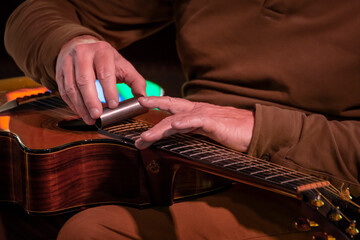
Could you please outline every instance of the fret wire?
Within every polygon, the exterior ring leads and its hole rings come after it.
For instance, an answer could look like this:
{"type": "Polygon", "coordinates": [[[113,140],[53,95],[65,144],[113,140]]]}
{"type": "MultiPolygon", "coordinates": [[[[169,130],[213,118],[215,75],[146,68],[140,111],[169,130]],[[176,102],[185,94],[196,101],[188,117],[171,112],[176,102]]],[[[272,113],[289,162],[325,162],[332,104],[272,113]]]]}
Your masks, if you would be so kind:
{"type": "Polygon", "coordinates": [[[127,129],[125,130],[114,130],[110,132],[117,134],[122,134],[124,138],[125,136],[126,138],[125,134],[127,133],[131,133],[135,131],[141,132],[137,130],[139,129],[127,129]]]}
{"type": "Polygon", "coordinates": [[[171,151],[175,151],[181,149],[185,147],[193,147],[201,145],[204,145],[202,144],[195,144],[185,145],[184,143],[184,145],[177,147],[171,149],[171,151]]]}
{"type": "MultiPolygon", "coordinates": [[[[210,150],[202,152],[191,154],[187,156],[192,157],[194,157],[198,155],[206,153],[210,153],[215,151],[217,151],[211,148],[210,149],[210,150]]],[[[200,160],[202,160],[201,158],[200,160]]]]}
{"type": "MultiPolygon", "coordinates": [[[[287,174],[289,175],[293,175],[294,177],[298,177],[297,179],[298,181],[301,180],[303,185],[304,183],[310,183],[315,181],[315,182],[319,181],[316,179],[312,179],[309,177],[305,175],[305,174],[290,170],[287,170],[287,171],[291,171],[287,174]]],[[[286,172],[286,171],[286,169],[282,167],[283,168],[279,168],[275,171],[280,172],[286,172]]],[[[266,166],[273,166],[277,167],[278,166],[271,163],[267,162],[266,166]]],[[[256,162],[259,162],[260,160],[256,159],[255,163],[256,162]]],[[[246,168],[254,167],[250,165],[250,166],[246,168]]],[[[297,186],[300,184],[296,184],[297,186]]],[[[266,161],[261,161],[264,162],[266,161]]],[[[289,180],[288,181],[289,183],[289,180]]]]}
{"type": "Polygon", "coordinates": [[[106,129],[112,130],[113,129],[121,129],[128,126],[137,127],[147,128],[151,127],[147,124],[140,122],[138,122],[127,120],[121,122],[121,125],[116,125],[107,127],[106,129]]]}
{"type": "MultiPolygon", "coordinates": [[[[194,141],[196,142],[201,142],[196,144],[197,145],[202,146],[208,146],[204,147],[200,148],[199,150],[202,150],[202,151],[194,154],[183,154],[190,151],[195,151],[197,150],[196,148],[192,149],[185,150],[179,153],[179,154],[192,157],[203,154],[210,153],[218,152],[220,150],[218,149],[214,149],[210,146],[204,143],[199,141],[194,141]],[[203,151],[205,149],[209,149],[211,150],[203,151]]],[[[227,152],[223,152],[221,148],[222,153],[220,154],[210,155],[199,159],[202,160],[209,158],[212,158],[222,155],[227,152]]],[[[173,145],[172,144],[168,145],[162,146],[162,148],[167,148],[173,145]]],[[[176,147],[176,149],[168,149],[169,151],[173,151],[177,149],[178,147],[176,147]]],[[[226,159],[221,159],[222,161],[230,159],[230,158],[224,158],[226,159]]],[[[231,158],[238,158],[237,154],[236,156],[232,157],[231,158]]],[[[193,141],[189,141],[187,140],[187,142],[193,142],[193,141]]],[[[182,146],[181,146],[182,149],[184,147],[182,146]]],[[[186,139],[188,138],[184,138],[186,139]]],[[[188,145],[187,147],[189,147],[188,145]]]]}
{"type": "Polygon", "coordinates": [[[131,138],[135,136],[138,136],[138,138],[140,134],[138,133],[133,133],[125,135],[126,138],[131,138]]]}
{"type": "Polygon", "coordinates": [[[275,175],[269,176],[270,177],[265,177],[265,179],[270,179],[276,177],[283,176],[291,174],[293,174],[293,172],[283,172],[283,173],[275,175]]]}
{"type": "MultiPolygon", "coordinates": [[[[242,171],[246,169],[257,168],[262,169],[248,174],[257,175],[266,172],[273,172],[278,173],[275,175],[263,177],[263,179],[268,180],[280,177],[284,177],[290,179],[280,182],[280,184],[292,185],[299,186],[299,184],[307,184],[320,181],[316,178],[303,173],[284,168],[263,160],[242,154],[234,150],[221,148],[215,144],[208,142],[203,139],[200,140],[188,135],[179,134],[175,137],[171,136],[173,141],[177,138],[187,141],[183,144],[167,151],[176,151],[180,149],[188,147],[203,146],[202,148],[189,149],[181,151],[179,154],[185,156],[195,158],[199,155],[204,154],[211,154],[207,156],[199,158],[198,160],[205,160],[218,157],[225,156],[221,159],[212,161],[211,163],[219,163],[225,161],[233,160],[233,162],[221,166],[230,169],[234,166],[240,164],[250,164],[244,167],[238,168],[235,171],[242,171]],[[201,152],[189,155],[186,153],[198,150],[202,151],[201,152]],[[269,166],[274,166],[274,168],[268,169],[269,166]],[[192,143],[187,146],[186,143],[192,143]]],[[[105,129],[115,134],[120,134],[125,132],[138,131],[127,134],[123,137],[132,139],[140,137],[141,131],[145,131],[152,126],[142,121],[131,121],[133,122],[128,122],[105,129]]],[[[28,103],[41,108],[52,107],[63,107],[67,105],[58,97],[54,97],[28,103]]],[[[62,108],[61,110],[57,109],[46,109],[49,111],[54,112],[57,114],[68,114],[75,115],[71,110],[62,108]]],[[[169,145],[162,146],[162,148],[173,145],[176,144],[167,144],[169,145]]]]}
{"type": "Polygon", "coordinates": [[[273,176],[277,176],[278,179],[280,177],[287,178],[286,175],[295,175],[293,171],[284,171],[283,167],[279,166],[278,167],[274,167],[257,171],[250,173],[252,175],[258,175],[264,179],[265,180],[269,180],[276,177],[273,176]],[[281,172],[281,174],[278,173],[281,172]]]}
{"type": "Polygon", "coordinates": [[[178,153],[184,156],[189,156],[193,155],[190,153],[193,151],[200,151],[200,154],[206,154],[210,151],[207,151],[212,148],[208,146],[207,147],[197,148],[184,150],[178,153]]]}
{"type": "MultiPolygon", "coordinates": [[[[270,162],[243,154],[232,149],[224,148],[213,143],[202,139],[198,139],[193,136],[186,134],[176,134],[160,141],[154,145],[159,148],[171,152],[176,153],[182,156],[191,158],[202,161],[205,161],[221,157],[221,159],[217,159],[210,162],[211,163],[219,163],[227,161],[232,161],[234,162],[223,164],[218,166],[230,169],[237,170],[238,172],[243,171],[246,169],[256,168],[255,172],[246,173],[244,174],[252,175],[257,178],[273,182],[273,183],[296,187],[307,183],[318,182],[319,180],[315,178],[312,178],[302,173],[291,170],[284,167],[280,167],[270,162]],[[271,180],[280,177],[287,179],[281,182],[271,180]],[[236,168],[233,167],[240,164],[248,164],[247,166],[236,168]],[[267,172],[274,175],[263,174],[267,172]]],[[[135,123],[128,123],[118,129],[117,130],[118,134],[125,132],[129,132],[136,129],[138,133],[131,133],[124,136],[126,137],[133,137],[137,134],[136,138],[140,136],[139,132],[145,130],[144,127],[148,128],[152,126],[142,123],[138,124],[135,120],[135,123]]],[[[112,127],[116,129],[118,127],[112,127]]]]}
{"type": "Polygon", "coordinates": [[[281,182],[281,184],[289,183],[293,181],[303,180],[306,179],[310,178],[310,176],[304,176],[303,178],[297,179],[290,179],[286,181],[281,182]]]}
{"type": "MultiPolygon", "coordinates": [[[[283,174],[283,177],[289,179],[281,182],[281,184],[285,184],[286,183],[289,185],[294,186],[298,186],[315,182],[316,182],[320,181],[316,179],[311,177],[311,176],[303,174],[298,174],[300,173],[292,170],[290,170],[289,169],[288,174],[283,174]],[[291,183],[294,181],[298,181],[298,183],[291,183]]],[[[271,178],[268,178],[264,180],[268,180],[271,178]]]]}
{"type": "MultiPolygon", "coordinates": [[[[245,158],[250,159],[256,162],[261,161],[263,160],[261,159],[259,159],[251,156],[245,155],[232,149],[227,149],[227,151],[234,152],[239,155],[244,157],[245,158]]],[[[299,172],[295,172],[294,170],[295,175],[302,176],[307,176],[306,174],[299,172]]],[[[284,172],[289,171],[293,171],[292,169],[288,169],[284,167],[280,170],[284,172]]],[[[277,165],[271,163],[269,163],[275,167],[277,167],[277,165]]],[[[212,146],[212,143],[208,143],[211,144],[212,146]]],[[[316,181],[318,181],[317,179],[316,181]]]]}
{"type": "Polygon", "coordinates": [[[167,144],[169,145],[164,145],[159,148],[163,148],[164,149],[172,146],[176,144],[167,144]]]}
{"type": "MultiPolygon", "coordinates": [[[[189,145],[189,144],[193,145],[203,145],[207,146],[207,144],[204,144],[204,143],[200,141],[196,141],[192,139],[185,138],[181,135],[177,135],[173,136],[170,136],[169,139],[173,140],[178,143],[176,144],[186,145],[184,144],[189,145]],[[178,138],[181,138],[182,140],[180,143],[178,140],[178,138]]],[[[166,146],[162,146],[163,148],[168,147],[166,146]]]]}
{"type": "Polygon", "coordinates": [[[140,135],[136,135],[136,136],[131,137],[131,140],[135,141],[140,138],[140,135]]]}
{"type": "MultiPolygon", "coordinates": [[[[293,171],[289,171],[288,174],[284,174],[285,176],[283,177],[288,178],[288,180],[284,182],[289,183],[291,183],[290,185],[294,185],[298,186],[312,183],[316,182],[320,181],[319,180],[309,175],[301,174],[298,173],[300,172],[293,171]],[[299,183],[294,184],[290,181],[298,181],[299,183]],[[294,175],[292,177],[288,176],[290,175],[294,175]],[[293,178],[298,177],[295,179],[293,178]]],[[[268,178],[264,180],[268,180],[270,178],[268,178]]]]}
{"type": "MultiPolygon", "coordinates": [[[[291,171],[287,174],[290,175],[294,175],[294,176],[298,175],[300,177],[297,179],[301,179],[303,180],[306,178],[301,176],[305,176],[304,174],[292,171],[291,171]]],[[[279,168],[275,171],[281,172],[282,173],[287,171],[283,168],[279,168]]],[[[259,160],[257,159],[255,159],[255,162],[259,162],[259,160]]],[[[274,165],[270,163],[269,165],[269,163],[265,165],[268,165],[266,166],[272,165],[274,165]]],[[[197,155],[189,155],[193,157],[197,155]]],[[[214,157],[214,155],[211,156],[214,157]]],[[[250,167],[251,166],[247,167],[250,168],[250,167]]],[[[214,152],[213,150],[212,152],[214,152]]],[[[217,155],[219,155],[218,153],[217,155]]],[[[277,166],[276,164],[275,166],[277,166]]]]}
{"type": "Polygon", "coordinates": [[[105,130],[114,132],[119,133],[131,131],[136,130],[140,130],[138,131],[143,130],[141,131],[145,130],[139,126],[135,126],[128,124],[126,125],[125,125],[121,127],[114,129],[116,128],[110,129],[111,130],[105,129],[105,130]]]}
{"type": "MultiPolygon", "coordinates": [[[[180,154],[184,154],[184,155],[190,151],[194,151],[194,149],[186,149],[188,150],[184,150],[180,152],[178,153],[180,154]]],[[[189,145],[189,147],[198,145],[199,146],[203,145],[205,144],[198,143],[197,144],[189,145]]],[[[211,148],[209,147],[205,147],[205,149],[207,148],[211,148]]]]}
{"type": "MultiPolygon", "coordinates": [[[[211,161],[211,163],[217,163],[222,161],[236,159],[240,159],[236,156],[232,156],[232,157],[225,158],[221,158],[220,160],[211,161]]],[[[243,163],[243,161],[238,161],[238,163],[243,163]]],[[[249,162],[251,161],[247,161],[245,162],[249,162]]],[[[231,166],[230,164],[229,166],[231,166]]],[[[225,165],[224,167],[226,167],[225,165]]]]}
{"type": "Polygon", "coordinates": [[[147,127],[139,124],[127,123],[125,123],[121,125],[117,125],[116,127],[111,127],[107,129],[111,130],[124,131],[128,130],[137,129],[148,129],[147,127]]]}
{"type": "MultiPolygon", "coordinates": [[[[271,169],[267,168],[251,173],[252,175],[259,174],[266,172],[273,171],[278,171],[279,169],[283,169],[283,167],[278,167],[274,168],[269,168],[271,169]]],[[[272,177],[275,176],[277,175],[272,175],[272,177]]]]}
{"type": "Polygon", "coordinates": [[[219,153],[214,155],[203,157],[204,158],[200,158],[200,160],[204,160],[211,157],[221,156],[224,154],[221,153],[219,153]]]}
{"type": "Polygon", "coordinates": [[[244,162],[234,161],[235,162],[223,165],[223,167],[227,167],[235,165],[242,163],[244,162]]]}
{"type": "MultiPolygon", "coordinates": [[[[236,171],[241,171],[249,168],[256,167],[262,164],[257,164],[253,165],[255,164],[252,164],[248,165],[248,166],[236,169],[236,171]]],[[[270,164],[265,164],[268,165],[272,165],[270,164]]]]}

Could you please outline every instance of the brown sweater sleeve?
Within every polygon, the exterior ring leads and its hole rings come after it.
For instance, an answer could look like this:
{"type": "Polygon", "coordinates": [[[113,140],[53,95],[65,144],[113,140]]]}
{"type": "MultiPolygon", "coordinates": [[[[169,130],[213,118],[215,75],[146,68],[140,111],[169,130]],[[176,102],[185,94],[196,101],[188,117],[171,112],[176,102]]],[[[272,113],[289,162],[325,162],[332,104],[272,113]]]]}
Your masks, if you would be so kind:
{"type": "Polygon", "coordinates": [[[92,35],[100,39],[104,39],[110,42],[115,48],[119,49],[139,39],[151,34],[161,28],[171,23],[171,6],[165,1],[160,0],[148,1],[137,0],[135,1],[118,1],[112,0],[104,2],[100,0],[79,1],[45,0],[28,0],[19,6],[13,13],[8,20],[5,31],[5,46],[8,52],[26,75],[39,82],[50,89],[56,89],[55,76],[55,69],[56,59],[59,52],[64,43],[77,36],[84,35],[92,35]]]}
{"type": "Polygon", "coordinates": [[[308,172],[330,180],[335,184],[341,185],[344,181],[351,185],[356,196],[360,194],[358,169],[360,169],[359,163],[360,155],[360,121],[330,121],[320,114],[306,114],[298,111],[282,109],[270,106],[257,105],[256,108],[254,135],[248,153],[251,155],[262,158],[266,158],[273,162],[290,168],[308,172]]]}

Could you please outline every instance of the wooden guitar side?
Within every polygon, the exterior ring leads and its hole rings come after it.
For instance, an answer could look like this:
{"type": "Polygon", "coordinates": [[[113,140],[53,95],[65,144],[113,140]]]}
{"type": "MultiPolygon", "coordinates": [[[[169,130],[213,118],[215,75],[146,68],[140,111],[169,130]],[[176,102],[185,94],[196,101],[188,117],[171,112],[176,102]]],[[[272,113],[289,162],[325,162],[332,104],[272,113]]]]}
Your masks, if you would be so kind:
{"type": "MultiPolygon", "coordinates": [[[[149,177],[144,167],[143,160],[148,156],[141,156],[136,148],[101,134],[94,129],[85,126],[66,128],[60,126],[78,118],[71,113],[67,107],[53,107],[39,108],[36,104],[22,108],[0,113],[0,200],[19,203],[28,213],[55,213],[83,207],[88,205],[117,203],[139,207],[143,207],[159,203],[152,200],[159,199],[163,196],[154,196],[158,190],[154,191],[148,183],[149,177]]],[[[166,184],[161,188],[169,188],[167,192],[176,199],[186,198],[220,188],[229,183],[225,180],[190,168],[177,168],[168,177],[171,184],[166,184]]],[[[8,91],[3,88],[0,104],[4,104],[6,93],[20,90],[13,85],[21,84],[29,89],[38,87],[38,85],[30,80],[31,79],[10,79],[6,82],[8,91]]],[[[151,113],[140,117],[150,121],[159,121],[162,117],[155,113],[151,113]]]]}

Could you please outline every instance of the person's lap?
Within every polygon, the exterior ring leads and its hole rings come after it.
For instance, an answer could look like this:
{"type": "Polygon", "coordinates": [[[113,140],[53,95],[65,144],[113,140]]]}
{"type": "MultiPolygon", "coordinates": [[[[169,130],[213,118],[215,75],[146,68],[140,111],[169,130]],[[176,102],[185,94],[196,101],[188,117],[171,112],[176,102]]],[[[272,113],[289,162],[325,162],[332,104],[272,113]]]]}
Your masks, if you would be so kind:
{"type": "Polygon", "coordinates": [[[113,205],[107,205],[87,209],[73,216],[63,227],[59,234],[58,239],[311,239],[312,234],[308,232],[299,232],[294,226],[294,221],[301,216],[299,212],[300,204],[298,200],[287,197],[241,184],[237,184],[229,189],[219,193],[188,201],[176,203],[169,207],[161,207],[145,209],[138,209],[113,205]]]}

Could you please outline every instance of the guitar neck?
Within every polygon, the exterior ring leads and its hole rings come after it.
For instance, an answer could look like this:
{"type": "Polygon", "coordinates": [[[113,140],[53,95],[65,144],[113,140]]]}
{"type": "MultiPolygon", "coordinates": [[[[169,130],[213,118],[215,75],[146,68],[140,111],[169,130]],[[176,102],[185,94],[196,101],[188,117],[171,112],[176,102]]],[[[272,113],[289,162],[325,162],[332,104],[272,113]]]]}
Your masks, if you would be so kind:
{"type": "MultiPolygon", "coordinates": [[[[324,181],[313,176],[289,169],[262,159],[252,157],[243,153],[230,149],[215,143],[204,137],[196,135],[178,134],[159,141],[152,146],[167,153],[178,156],[181,161],[208,172],[236,181],[250,183],[268,188],[272,188],[295,195],[306,190],[313,189],[330,185],[329,181],[324,181]]],[[[104,133],[112,136],[132,145],[142,132],[151,127],[147,123],[129,120],[118,125],[103,129],[104,133]]]]}

